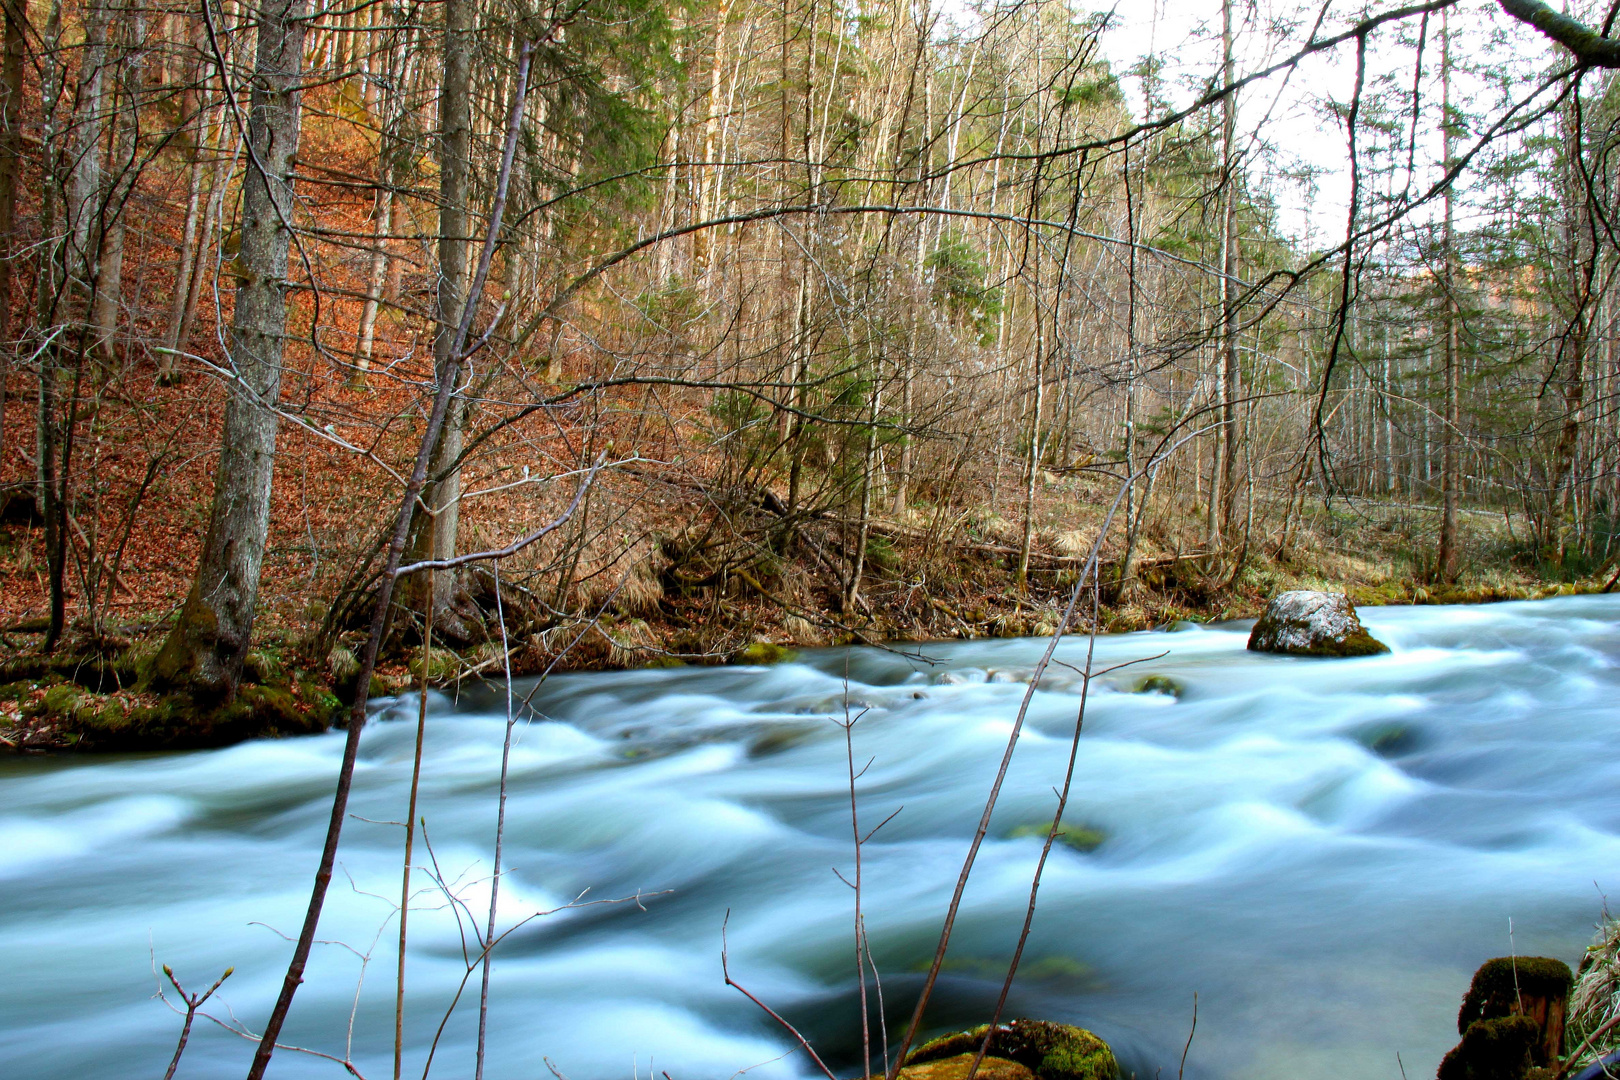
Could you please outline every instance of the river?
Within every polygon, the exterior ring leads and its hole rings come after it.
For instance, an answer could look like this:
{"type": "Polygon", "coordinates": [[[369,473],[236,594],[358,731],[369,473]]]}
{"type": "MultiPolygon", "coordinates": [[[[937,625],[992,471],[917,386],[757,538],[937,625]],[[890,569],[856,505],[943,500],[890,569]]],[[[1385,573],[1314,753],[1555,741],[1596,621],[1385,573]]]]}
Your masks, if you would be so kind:
{"type": "MultiPolygon", "coordinates": [[[[1201,1080],[1429,1077],[1455,1037],[1455,1007],[1479,961],[1512,952],[1577,960],[1620,870],[1620,596],[1484,606],[1365,609],[1363,619],[1394,653],[1364,660],[1311,661],[1247,654],[1242,626],[1099,637],[1097,667],[1166,654],[1094,682],[1067,821],[1090,832],[1054,852],[1010,1014],[1076,1022],[1099,1032],[1139,1077],[1174,1076],[1198,1004],[1186,1075],[1201,1080]],[[1132,692],[1148,674],[1168,675],[1182,693],[1132,692]]],[[[852,851],[843,701],[851,701],[862,827],[896,815],[865,847],[863,896],[869,937],[893,1025],[912,1001],[1041,640],[814,651],[775,667],[682,668],[555,677],[537,691],[513,747],[501,927],[556,907],[512,932],[493,954],[488,1077],[546,1077],[546,1058],[569,1080],[669,1076],[675,1080],[806,1077],[811,1068],[784,1032],[721,979],[722,922],[734,978],[805,1030],[844,1077],[859,1069],[852,922],[852,851]]],[[[200,752],[0,760],[0,1077],[90,1079],[162,1076],[180,1021],[155,995],[166,963],[190,990],[236,969],[206,1011],[256,1028],[272,1002],[307,896],[344,736],[339,733],[200,752]]],[[[395,700],[366,729],[343,849],[313,963],[286,1030],[288,1042],[343,1058],[372,1080],[391,1074],[397,893],[416,704],[395,700]]],[[[408,953],[406,1073],[415,1076],[466,967],[452,893],[480,918],[486,907],[505,702],[498,687],[432,701],[420,804],[433,859],[421,847],[408,953]]],[[[1077,673],[1058,665],[1043,682],[967,897],[930,1023],[939,1027],[984,1019],[1016,936],[1040,842],[1026,833],[1050,816],[1079,702],[1077,673]]],[[[245,1072],[251,1044],[200,1019],[179,1077],[245,1072]]],[[[441,1037],[433,1075],[471,1076],[477,976],[441,1037]]],[[[341,1077],[332,1060],[283,1050],[271,1076],[341,1077]]],[[[1084,638],[1064,643],[1059,660],[1083,663],[1084,638]]]]}

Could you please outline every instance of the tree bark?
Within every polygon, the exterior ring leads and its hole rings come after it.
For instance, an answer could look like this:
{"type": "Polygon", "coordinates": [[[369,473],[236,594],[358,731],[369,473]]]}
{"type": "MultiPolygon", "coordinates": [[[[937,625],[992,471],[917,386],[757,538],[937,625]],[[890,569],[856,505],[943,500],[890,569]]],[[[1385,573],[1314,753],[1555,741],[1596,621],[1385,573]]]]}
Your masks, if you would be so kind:
{"type": "MultiPolygon", "coordinates": [[[[1454,187],[1448,183],[1444,195],[1442,234],[1443,255],[1442,296],[1443,399],[1442,440],[1442,514],[1436,572],[1445,583],[1455,581],[1458,573],[1457,531],[1456,521],[1459,483],[1458,426],[1458,324],[1456,300],[1456,260],[1454,222],[1454,187]]],[[[1449,16],[1449,12],[1443,14],[1441,71],[1442,79],[1443,166],[1449,171],[1453,164],[1454,144],[1450,97],[1451,67],[1449,16]]]]}
{"type": "Polygon", "coordinates": [[[299,90],[308,0],[265,0],[259,11],[258,44],[247,128],[248,165],[243,190],[235,304],[229,340],[234,377],[229,380],[222,444],[209,523],[199,567],[179,619],[154,663],[154,684],[162,689],[183,689],[204,700],[229,700],[236,692],[251,634],[268,525],[287,314],[286,283],[293,202],[293,168],[300,128],[299,90]]]}
{"type": "Polygon", "coordinates": [[[136,152],[146,22],[144,13],[138,8],[123,13],[118,25],[124,37],[112,66],[116,74],[115,85],[107,90],[106,99],[114,105],[109,119],[113,130],[105,173],[107,178],[101,204],[101,239],[95,294],[89,322],[94,339],[93,356],[109,365],[117,358],[116,331],[122,300],[122,279],[127,221],[124,209],[137,175],[136,152]]]}
{"type": "Polygon", "coordinates": [[[182,69],[183,86],[179,98],[179,123],[191,127],[187,207],[183,228],[181,247],[177,257],[169,321],[164,337],[164,350],[159,359],[159,383],[164,386],[174,381],[175,353],[185,348],[184,334],[193,300],[195,271],[200,252],[205,207],[203,191],[206,168],[203,150],[206,143],[207,126],[197,87],[200,78],[204,28],[199,18],[193,30],[191,46],[195,52],[182,69]]]}
{"type": "Polygon", "coordinates": [[[1223,82],[1230,91],[1223,100],[1222,140],[1225,187],[1223,203],[1221,314],[1220,435],[1218,480],[1210,496],[1220,504],[1216,536],[1212,537],[1212,549],[1233,532],[1234,505],[1236,501],[1236,467],[1239,437],[1238,409],[1239,383],[1237,288],[1239,183],[1236,144],[1236,90],[1231,89],[1235,77],[1233,49],[1232,0],[1222,0],[1223,82]]]}
{"type": "MultiPolygon", "coordinates": [[[[453,351],[465,299],[471,136],[471,80],[474,6],[471,0],[445,0],[444,68],[440,95],[438,267],[434,353],[438,371],[458,361],[453,351]]],[[[411,550],[412,560],[450,558],[456,553],[461,475],[459,466],[451,467],[461,455],[466,402],[459,394],[451,398],[429,473],[442,478],[428,485],[423,497],[430,514],[418,520],[411,550]]],[[[453,613],[460,574],[451,569],[417,576],[406,584],[413,590],[432,589],[432,622],[448,640],[466,640],[473,631],[453,613]]],[[[412,608],[423,608],[414,591],[408,602],[412,608]]]]}
{"type": "Polygon", "coordinates": [[[13,361],[10,344],[15,332],[11,312],[13,292],[13,259],[17,250],[14,238],[18,187],[23,149],[20,124],[26,37],[24,0],[5,0],[3,52],[0,56],[0,459],[5,455],[5,422],[9,375],[13,361]]]}

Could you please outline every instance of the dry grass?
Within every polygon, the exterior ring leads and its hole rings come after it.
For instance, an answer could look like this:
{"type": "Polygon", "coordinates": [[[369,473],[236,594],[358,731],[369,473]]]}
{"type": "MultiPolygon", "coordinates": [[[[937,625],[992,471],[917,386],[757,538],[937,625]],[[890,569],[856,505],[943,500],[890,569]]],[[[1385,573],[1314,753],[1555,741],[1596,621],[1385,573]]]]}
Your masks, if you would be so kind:
{"type": "Polygon", "coordinates": [[[1620,1048],[1620,923],[1606,913],[1593,942],[1587,949],[1571,992],[1566,1040],[1572,1048],[1577,1048],[1595,1032],[1601,1032],[1570,1066],[1572,1072],[1620,1048]]]}

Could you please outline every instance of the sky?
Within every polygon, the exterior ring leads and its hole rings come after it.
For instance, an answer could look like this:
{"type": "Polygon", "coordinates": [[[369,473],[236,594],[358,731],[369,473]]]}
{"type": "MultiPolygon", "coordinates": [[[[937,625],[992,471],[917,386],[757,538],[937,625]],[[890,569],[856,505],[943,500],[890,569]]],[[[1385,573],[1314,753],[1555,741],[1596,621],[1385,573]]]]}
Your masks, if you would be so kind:
{"type": "MultiPolygon", "coordinates": [[[[1308,248],[1336,242],[1345,229],[1350,187],[1344,126],[1324,113],[1328,101],[1348,102],[1355,81],[1354,45],[1348,42],[1333,53],[1310,58],[1286,81],[1277,76],[1246,92],[1240,100],[1239,131],[1261,130],[1271,152],[1250,157],[1251,182],[1266,182],[1277,199],[1280,230],[1308,248]],[[1309,180],[1285,180],[1285,172],[1311,175],[1309,180]]],[[[1165,95],[1178,106],[1196,97],[1195,85],[1219,64],[1221,0],[1075,0],[1082,11],[1112,12],[1102,48],[1116,74],[1130,71],[1144,55],[1155,54],[1164,62],[1165,95]]],[[[1501,12],[1492,0],[1465,0],[1451,14],[1455,63],[1454,99],[1465,106],[1483,107],[1496,96],[1486,76],[1467,69],[1474,66],[1487,73],[1521,65],[1545,70],[1558,59],[1558,48],[1501,12]]],[[[1265,30],[1300,18],[1299,5],[1291,0],[1236,0],[1238,72],[1252,71],[1293,52],[1308,36],[1310,26],[1296,26],[1283,37],[1265,30]]],[[[1389,26],[1370,40],[1367,75],[1369,87],[1382,75],[1411,85],[1414,48],[1398,43],[1399,30],[1389,26]]],[[[1433,182],[1440,154],[1436,108],[1430,108],[1420,119],[1419,158],[1429,157],[1430,168],[1420,170],[1419,182],[1433,182]]],[[[1399,6],[1394,0],[1364,4],[1329,0],[1325,31],[1339,30],[1361,13],[1399,6]]],[[[1424,62],[1427,93],[1438,103],[1436,18],[1424,62]]],[[[1142,80],[1127,76],[1122,86],[1134,112],[1142,114],[1142,80]]],[[[1405,33],[1416,33],[1417,19],[1412,19],[1405,33]]],[[[1311,8],[1306,16],[1314,20],[1320,8],[1311,8]]]]}

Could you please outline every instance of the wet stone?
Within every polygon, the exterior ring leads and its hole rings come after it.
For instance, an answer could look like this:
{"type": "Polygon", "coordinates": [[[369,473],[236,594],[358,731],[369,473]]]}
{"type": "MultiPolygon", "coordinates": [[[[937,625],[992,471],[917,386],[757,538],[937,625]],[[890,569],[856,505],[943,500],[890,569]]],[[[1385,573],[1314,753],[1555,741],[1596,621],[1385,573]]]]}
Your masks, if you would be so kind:
{"type": "Polygon", "coordinates": [[[1388,647],[1371,636],[1360,621],[1353,604],[1345,594],[1300,590],[1282,593],[1272,598],[1251,632],[1247,648],[1252,651],[1315,657],[1359,657],[1390,652],[1388,647]]]}

